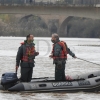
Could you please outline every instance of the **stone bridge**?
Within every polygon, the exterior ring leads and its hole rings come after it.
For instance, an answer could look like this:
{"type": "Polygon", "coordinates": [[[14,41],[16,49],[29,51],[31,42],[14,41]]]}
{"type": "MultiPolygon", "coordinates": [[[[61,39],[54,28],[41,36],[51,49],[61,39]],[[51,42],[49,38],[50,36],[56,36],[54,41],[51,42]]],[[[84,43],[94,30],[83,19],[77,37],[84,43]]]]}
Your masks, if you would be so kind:
{"type": "Polygon", "coordinates": [[[14,6],[6,5],[1,5],[0,8],[0,14],[31,14],[41,17],[42,21],[43,19],[44,21],[48,27],[49,31],[50,30],[54,27],[51,27],[51,23],[55,28],[56,30],[53,31],[61,34],[63,35],[61,36],[66,36],[67,32],[67,25],[68,21],[73,17],[71,16],[80,17],[89,18],[96,19],[100,19],[100,10],[99,3],[98,5],[92,6],[85,6],[69,5],[70,6],[63,5],[59,5],[53,6],[55,5],[42,6],[38,5],[40,6],[36,5],[12,5],[14,6]]]}

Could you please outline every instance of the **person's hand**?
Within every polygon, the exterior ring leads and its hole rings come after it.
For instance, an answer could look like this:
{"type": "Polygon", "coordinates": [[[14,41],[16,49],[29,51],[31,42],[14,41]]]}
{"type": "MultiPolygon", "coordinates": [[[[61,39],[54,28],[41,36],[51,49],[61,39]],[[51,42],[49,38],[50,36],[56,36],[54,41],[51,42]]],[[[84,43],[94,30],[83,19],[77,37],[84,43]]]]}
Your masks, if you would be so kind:
{"type": "Polygon", "coordinates": [[[73,58],[77,58],[75,55],[73,58]]]}
{"type": "Polygon", "coordinates": [[[50,58],[54,58],[53,57],[52,53],[51,55],[49,55],[50,58]]]}
{"type": "Polygon", "coordinates": [[[16,74],[19,66],[16,66],[16,70],[15,68],[16,72],[16,74]]]}
{"type": "Polygon", "coordinates": [[[39,55],[39,52],[35,52],[35,56],[39,55]]]}

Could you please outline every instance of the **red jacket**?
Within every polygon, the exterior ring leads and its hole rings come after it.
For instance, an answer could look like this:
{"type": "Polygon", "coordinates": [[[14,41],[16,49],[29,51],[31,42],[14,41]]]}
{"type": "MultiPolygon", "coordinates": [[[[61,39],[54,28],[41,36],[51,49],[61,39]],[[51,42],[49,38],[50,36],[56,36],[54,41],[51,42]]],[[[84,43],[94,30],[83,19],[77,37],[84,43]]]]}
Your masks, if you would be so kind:
{"type": "Polygon", "coordinates": [[[23,41],[21,44],[23,45],[23,55],[21,60],[25,62],[33,62],[33,61],[35,54],[35,49],[34,45],[31,45],[31,46],[27,44],[26,45],[23,41]]]}
{"type": "Polygon", "coordinates": [[[63,41],[57,42],[56,44],[53,44],[52,55],[53,55],[53,59],[61,58],[61,59],[67,59],[67,54],[68,53],[65,44],[63,41]],[[57,53],[58,55],[56,55],[57,53]],[[57,52],[58,52],[58,53],[57,52]]]}

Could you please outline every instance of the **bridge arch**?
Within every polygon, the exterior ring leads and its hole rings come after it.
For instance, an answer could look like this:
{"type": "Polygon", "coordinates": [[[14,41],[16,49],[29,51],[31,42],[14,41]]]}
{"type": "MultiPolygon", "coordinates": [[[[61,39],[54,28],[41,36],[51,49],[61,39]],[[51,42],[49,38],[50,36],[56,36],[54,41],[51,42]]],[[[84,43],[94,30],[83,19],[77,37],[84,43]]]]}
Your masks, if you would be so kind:
{"type": "Polygon", "coordinates": [[[23,16],[21,18],[19,22],[22,26],[20,26],[24,28],[22,29],[28,32],[26,33],[30,32],[29,33],[33,32],[34,36],[46,36],[44,35],[49,34],[48,29],[47,23],[45,23],[45,20],[41,18],[41,16],[30,14],[29,15],[23,16]],[[25,23],[27,24],[23,24],[23,22],[25,23]]]}
{"type": "Polygon", "coordinates": [[[99,32],[100,33],[99,27],[100,25],[100,20],[96,19],[89,18],[83,17],[70,16],[66,18],[65,18],[60,25],[59,32],[58,33],[60,37],[71,37],[69,36],[74,37],[82,37],[86,38],[87,37],[92,38],[99,37],[100,36],[99,32]]]}
{"type": "Polygon", "coordinates": [[[61,37],[66,37],[67,35],[67,25],[69,21],[74,17],[72,16],[68,16],[70,17],[65,18],[61,24],[59,28],[58,33],[61,37]]]}

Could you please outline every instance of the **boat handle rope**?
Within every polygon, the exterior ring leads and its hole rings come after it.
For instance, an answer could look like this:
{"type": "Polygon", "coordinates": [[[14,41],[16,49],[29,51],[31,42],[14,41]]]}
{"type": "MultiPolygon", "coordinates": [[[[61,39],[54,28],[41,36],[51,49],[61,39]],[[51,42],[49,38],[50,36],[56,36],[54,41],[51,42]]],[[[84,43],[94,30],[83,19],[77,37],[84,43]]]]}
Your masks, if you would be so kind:
{"type": "Polygon", "coordinates": [[[88,61],[84,59],[80,58],[77,57],[77,59],[85,61],[93,64],[98,65],[100,66],[100,64],[99,64],[92,62],[88,61]]]}

